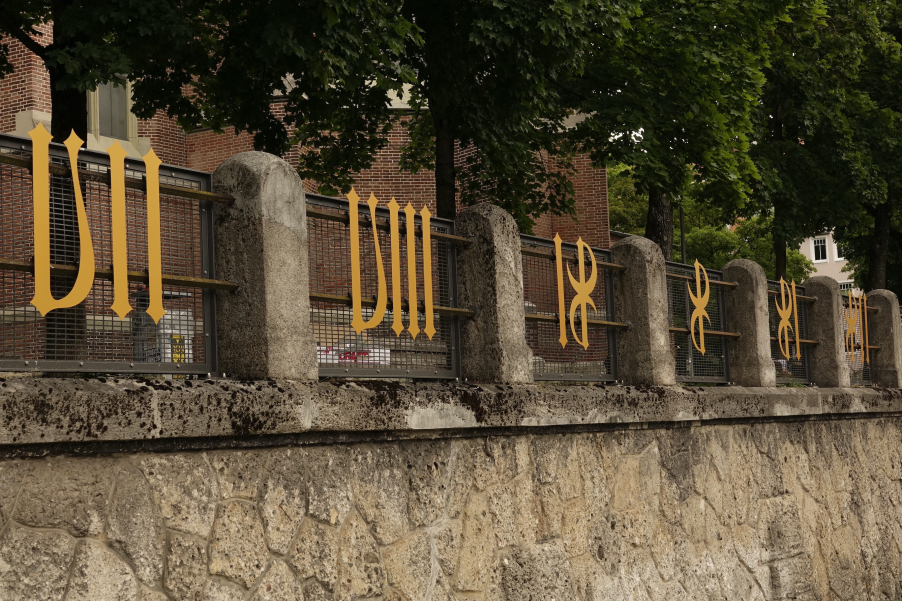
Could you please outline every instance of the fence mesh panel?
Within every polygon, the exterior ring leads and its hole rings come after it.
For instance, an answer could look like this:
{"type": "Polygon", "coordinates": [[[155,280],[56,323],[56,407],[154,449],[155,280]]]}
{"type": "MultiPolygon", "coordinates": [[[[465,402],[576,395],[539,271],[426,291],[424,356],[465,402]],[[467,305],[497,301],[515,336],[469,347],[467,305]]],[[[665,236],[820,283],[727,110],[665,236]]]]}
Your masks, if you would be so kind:
{"type": "MultiPolygon", "coordinates": [[[[558,318],[559,305],[557,282],[557,272],[553,241],[523,235],[522,240],[524,247],[553,254],[541,257],[524,254],[522,259],[523,269],[525,313],[554,319],[546,321],[526,320],[526,339],[533,352],[533,375],[536,380],[610,380],[616,379],[614,353],[614,331],[594,324],[588,324],[587,334],[589,345],[586,349],[574,340],[569,320],[570,307],[576,293],[568,281],[567,268],[578,280],[577,246],[572,244],[562,244],[567,343],[563,349],[559,341],[560,329],[558,318]]],[[[586,308],[589,319],[615,321],[609,299],[611,272],[598,266],[596,284],[591,296],[597,310],[597,315],[588,304],[586,308]]],[[[610,262],[610,252],[593,248],[596,261],[610,262]]],[[[591,260],[586,252],[584,262],[587,280],[591,275],[591,260]]],[[[580,325],[576,322],[577,333],[582,336],[580,325]]],[[[582,314],[577,308],[576,318],[582,314]]]]}
{"type": "MultiPolygon", "coordinates": [[[[864,348],[865,343],[863,318],[859,318],[855,324],[853,337],[847,339],[845,333],[845,319],[843,324],[844,328],[845,351],[844,356],[850,371],[850,381],[853,386],[872,386],[871,364],[865,359],[873,360],[875,352],[880,350],[872,348],[868,349],[864,348]]],[[[850,317],[849,296],[843,295],[842,300],[844,317],[850,317]]],[[[868,336],[868,345],[873,347],[873,343],[868,336]]],[[[857,313],[857,300],[854,313],[857,313]]]]}
{"type": "MultiPolygon", "coordinates": [[[[166,313],[157,325],[145,312],[150,300],[146,284],[129,282],[129,303],[133,309],[122,321],[110,308],[113,302],[113,282],[96,278],[86,300],[72,308],[52,310],[43,318],[30,303],[34,293],[34,277],[28,272],[0,270],[0,370],[145,372],[150,373],[205,373],[212,370],[208,355],[212,342],[206,316],[213,312],[205,303],[205,292],[199,288],[163,285],[163,305],[166,313]]],[[[210,277],[204,270],[204,220],[208,218],[205,203],[176,196],[160,194],[162,262],[164,276],[210,277]]],[[[0,163],[0,258],[31,262],[33,256],[33,210],[31,173],[28,168],[0,163]]],[[[72,176],[50,173],[50,221],[51,263],[76,266],[80,256],[75,197],[72,176]]],[[[112,269],[112,236],[109,183],[80,176],[80,184],[88,220],[97,269],[112,269]]],[[[129,271],[147,272],[147,241],[146,198],[143,191],[126,188],[126,222],[129,271]]],[[[209,188],[209,176],[192,172],[180,173],[164,165],[161,169],[161,184],[197,189],[209,188]]],[[[109,172],[105,154],[81,152],[78,169],[100,175],[109,172]]],[[[75,281],[75,277],[52,275],[51,292],[57,300],[67,295],[75,281]]],[[[18,141],[2,140],[3,154],[31,160],[30,150],[18,141]]],[[[126,178],[142,178],[143,163],[127,160],[126,178]]],[[[69,160],[51,148],[51,163],[69,168],[69,160]]],[[[212,295],[206,292],[207,303],[212,303],[212,295]]]]}
{"type": "MultiPolygon", "coordinates": [[[[457,376],[457,317],[434,314],[435,333],[431,341],[425,333],[423,253],[422,236],[416,238],[416,296],[419,305],[417,322],[420,331],[415,339],[408,330],[410,311],[400,311],[404,329],[398,337],[392,329],[394,314],[391,304],[393,284],[390,231],[377,229],[385,276],[388,307],[380,324],[357,335],[352,325],[352,308],[344,304],[312,300],[311,305],[311,321],[317,343],[320,376],[408,377],[453,378],[457,376]]],[[[347,224],[347,201],[307,194],[308,206],[327,210],[344,218],[345,223],[312,217],[308,219],[308,234],[310,273],[310,292],[350,297],[352,288],[350,230],[347,224]]],[[[456,294],[453,288],[454,247],[447,242],[432,238],[431,245],[432,284],[433,305],[456,306],[456,294]]],[[[378,274],[372,227],[361,224],[359,230],[362,299],[375,299],[378,292],[378,274]]],[[[409,291],[406,219],[402,209],[399,216],[400,281],[403,302],[410,301],[409,291]]],[[[453,234],[453,222],[432,218],[431,231],[453,234]]],[[[380,207],[376,218],[381,223],[388,223],[388,211],[380,207]]],[[[361,315],[366,322],[373,316],[373,308],[364,306],[361,315]]],[[[361,204],[359,214],[368,217],[370,208],[361,204]]],[[[417,230],[421,225],[419,214],[416,218],[417,230]]]]}
{"type": "MultiPolygon", "coordinates": [[[[695,348],[689,333],[670,332],[671,349],[675,357],[677,380],[687,382],[703,382],[720,383],[727,382],[729,377],[728,362],[728,343],[726,338],[713,335],[705,335],[705,355],[695,348]]],[[[666,266],[667,275],[669,323],[671,327],[691,329],[691,317],[695,308],[689,297],[689,285],[695,295],[695,270],[693,266],[668,262],[666,266]]],[[[709,299],[705,308],[711,321],[705,320],[704,327],[706,331],[726,331],[726,319],[723,298],[724,291],[722,286],[711,285],[709,299]]],[[[723,281],[722,272],[707,270],[709,281],[723,281]]]]}
{"type": "MultiPolygon", "coordinates": [[[[771,355],[774,362],[777,384],[807,384],[811,383],[810,374],[810,358],[811,344],[799,344],[797,350],[795,340],[795,321],[791,319],[791,325],[793,329],[789,334],[789,360],[784,356],[777,341],[779,325],[781,320],[776,308],[777,297],[770,293],[768,296],[769,326],[771,341],[771,355]]],[[[799,339],[808,339],[808,302],[797,301],[799,332],[799,339]]],[[[780,282],[768,280],[768,289],[780,293],[780,282]]],[[[805,291],[804,287],[796,285],[796,296],[805,296],[805,291]]],[[[784,301],[780,298],[781,306],[784,301]]]]}

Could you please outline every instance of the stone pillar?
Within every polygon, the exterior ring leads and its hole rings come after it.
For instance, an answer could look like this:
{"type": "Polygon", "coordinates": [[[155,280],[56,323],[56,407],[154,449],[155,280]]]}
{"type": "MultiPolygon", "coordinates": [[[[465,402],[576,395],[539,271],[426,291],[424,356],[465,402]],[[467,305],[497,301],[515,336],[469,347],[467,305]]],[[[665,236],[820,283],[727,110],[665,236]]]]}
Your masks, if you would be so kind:
{"type": "Polygon", "coordinates": [[[868,312],[869,342],[871,346],[880,346],[879,350],[870,353],[872,381],[874,385],[889,388],[902,388],[902,321],[900,321],[900,310],[899,301],[896,294],[888,290],[876,290],[867,294],[867,305],[878,310],[868,312]]]}
{"type": "Polygon", "coordinates": [[[460,307],[476,309],[477,317],[461,321],[461,365],[463,377],[474,381],[501,383],[532,383],[532,352],[526,342],[522,263],[519,230],[513,217],[501,208],[487,204],[479,204],[463,211],[457,216],[455,234],[471,239],[471,244],[458,250],[458,299],[460,307]]]}
{"type": "Polygon", "coordinates": [[[740,334],[740,338],[729,342],[730,372],[730,379],[740,386],[759,387],[776,387],[776,373],[771,354],[767,281],[763,268],[755,262],[744,259],[738,259],[725,264],[722,269],[725,281],[732,281],[738,283],[738,288],[727,290],[724,295],[730,330],[740,334]]]}
{"type": "Polygon", "coordinates": [[[618,352],[618,378],[632,385],[675,385],[675,360],[671,347],[668,312],[668,296],[664,258],[659,247],[645,237],[631,236],[616,243],[611,249],[613,262],[624,266],[627,271],[619,273],[615,280],[615,310],[616,320],[630,324],[629,330],[617,332],[618,352]]]}
{"type": "Polygon", "coordinates": [[[238,378],[316,379],[318,375],[316,345],[310,323],[309,282],[305,195],[301,179],[290,165],[278,157],[262,152],[244,152],[224,161],[213,175],[214,192],[230,194],[236,198],[233,206],[217,205],[214,211],[216,277],[238,283],[237,292],[217,292],[217,318],[219,371],[238,378]]]}
{"type": "Polygon", "coordinates": [[[818,341],[818,345],[813,345],[810,350],[811,382],[820,387],[848,387],[850,383],[849,367],[846,361],[844,335],[845,327],[840,290],[837,282],[832,278],[824,276],[815,276],[802,283],[806,295],[816,297],[816,301],[810,304],[808,310],[808,328],[809,338],[818,341]]]}

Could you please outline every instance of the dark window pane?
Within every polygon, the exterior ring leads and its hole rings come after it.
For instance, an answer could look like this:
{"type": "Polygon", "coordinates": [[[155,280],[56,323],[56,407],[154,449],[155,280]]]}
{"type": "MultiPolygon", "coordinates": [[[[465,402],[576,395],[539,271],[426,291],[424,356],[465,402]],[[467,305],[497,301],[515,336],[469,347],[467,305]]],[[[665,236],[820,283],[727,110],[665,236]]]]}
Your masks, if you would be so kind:
{"type": "Polygon", "coordinates": [[[123,140],[127,139],[128,104],[125,84],[123,81],[119,86],[112,83],[103,84],[98,87],[99,107],[100,135],[123,140]]]}

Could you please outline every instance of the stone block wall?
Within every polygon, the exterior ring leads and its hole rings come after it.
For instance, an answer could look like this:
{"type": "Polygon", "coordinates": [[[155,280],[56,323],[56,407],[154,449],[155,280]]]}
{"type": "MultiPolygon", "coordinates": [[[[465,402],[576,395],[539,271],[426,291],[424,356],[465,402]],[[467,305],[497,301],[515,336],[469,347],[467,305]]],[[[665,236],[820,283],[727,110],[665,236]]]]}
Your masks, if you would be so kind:
{"type": "Polygon", "coordinates": [[[891,418],[698,426],[582,434],[524,435],[377,443],[14,460],[0,461],[0,599],[171,601],[379,599],[385,601],[667,600],[898,599],[902,596],[902,445],[902,420],[891,418]]]}

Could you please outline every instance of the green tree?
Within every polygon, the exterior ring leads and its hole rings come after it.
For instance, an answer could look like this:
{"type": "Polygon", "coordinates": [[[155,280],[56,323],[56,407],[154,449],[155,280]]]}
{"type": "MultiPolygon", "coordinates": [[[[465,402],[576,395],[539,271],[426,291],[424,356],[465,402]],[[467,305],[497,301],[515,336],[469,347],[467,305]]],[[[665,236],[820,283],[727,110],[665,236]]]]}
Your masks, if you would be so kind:
{"type": "MultiPolygon", "coordinates": [[[[683,199],[685,218],[687,256],[684,261],[680,251],[679,239],[674,241],[673,250],[674,259],[690,265],[697,259],[708,268],[719,269],[730,260],[741,258],[752,260],[760,264],[769,278],[777,280],[771,216],[763,215],[737,221],[703,198],[695,194],[696,187],[691,186],[683,199]]],[[[621,164],[614,164],[608,168],[609,221],[611,229],[642,236],[649,202],[647,194],[637,191],[634,179],[629,169],[621,164]]],[[[800,282],[814,272],[814,264],[796,249],[789,251],[788,279],[800,282]]]]}
{"type": "Polygon", "coordinates": [[[637,188],[649,195],[650,203],[644,232],[670,258],[673,238],[672,207],[685,193],[690,183],[695,183],[703,195],[722,207],[735,208],[743,204],[749,191],[748,182],[757,175],[748,153],[748,134],[751,130],[751,114],[764,82],[762,71],[767,64],[768,38],[776,20],[784,14],[784,0],[726,1],[689,0],[674,3],[661,0],[646,0],[626,20],[622,30],[613,32],[594,27],[585,73],[569,83],[579,109],[587,118],[577,125],[575,137],[581,148],[590,152],[597,165],[614,160],[631,165],[637,188]]]}
{"type": "Polygon", "coordinates": [[[893,81],[887,80],[887,68],[898,58],[898,47],[886,25],[887,14],[892,12],[893,2],[875,4],[859,0],[820,0],[812,5],[793,5],[789,20],[777,24],[771,43],[771,64],[765,72],[767,81],[755,118],[755,142],[752,153],[762,179],[754,185],[754,202],[747,207],[750,214],[765,212],[773,215],[773,235],[777,274],[787,272],[787,248],[795,247],[804,238],[836,227],[842,230],[860,220],[864,212],[877,214],[877,224],[889,223],[882,199],[887,197],[887,181],[880,175],[881,147],[894,144],[891,139],[897,136],[882,118],[868,81],[880,82],[898,91],[898,73],[893,81]]]}
{"type": "MultiPolygon", "coordinates": [[[[16,39],[42,60],[50,75],[53,135],[59,142],[73,130],[82,138],[86,137],[86,91],[124,76],[134,82],[134,113],[146,119],[162,108],[185,128],[204,126],[219,130],[230,125],[255,134],[255,146],[279,154],[289,146],[285,125],[269,109],[274,101],[285,101],[289,109],[287,124],[304,123],[326,112],[332,114],[335,104],[361,111],[354,123],[337,124],[335,131],[349,144],[371,149],[386,114],[383,88],[399,89],[402,75],[397,59],[408,37],[414,37],[415,28],[399,14],[397,5],[361,0],[268,0],[264,1],[218,0],[8,0],[0,5],[0,31],[16,39]],[[52,21],[52,43],[42,38],[36,27],[52,21]],[[374,88],[380,89],[379,102],[374,102],[374,88]]],[[[0,51],[0,75],[12,72],[7,44],[0,51]]]]}

